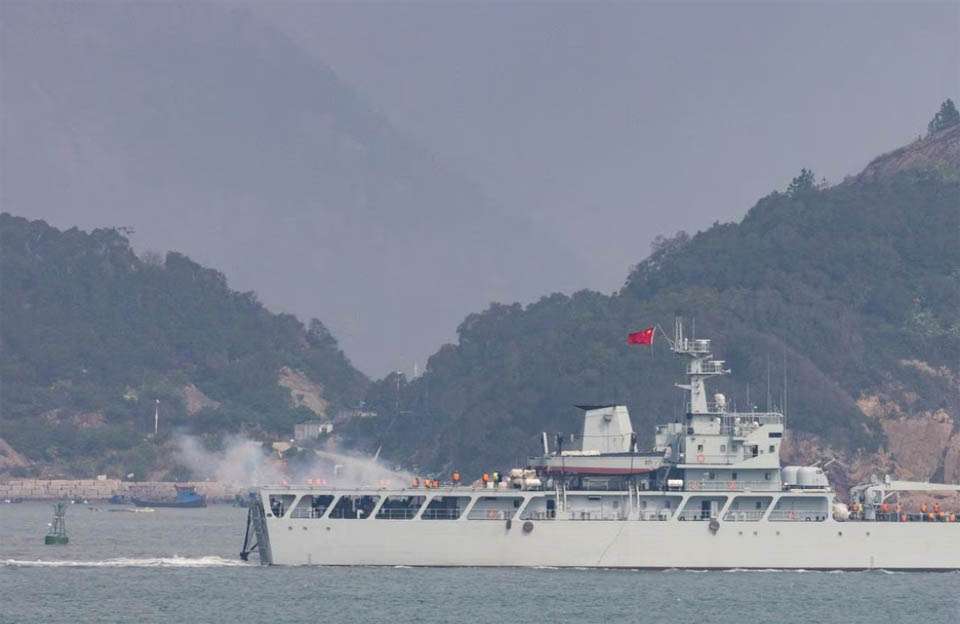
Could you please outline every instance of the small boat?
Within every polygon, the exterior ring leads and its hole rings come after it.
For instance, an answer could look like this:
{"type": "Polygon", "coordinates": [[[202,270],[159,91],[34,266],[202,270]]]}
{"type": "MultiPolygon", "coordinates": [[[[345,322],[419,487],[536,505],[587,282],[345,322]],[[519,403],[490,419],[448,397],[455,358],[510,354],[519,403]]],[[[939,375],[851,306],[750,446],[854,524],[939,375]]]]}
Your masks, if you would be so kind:
{"type": "Polygon", "coordinates": [[[206,507],[206,496],[198,494],[195,488],[191,486],[176,486],[176,496],[174,500],[148,500],[132,497],[131,501],[136,507],[189,508],[202,508],[206,507]]]}

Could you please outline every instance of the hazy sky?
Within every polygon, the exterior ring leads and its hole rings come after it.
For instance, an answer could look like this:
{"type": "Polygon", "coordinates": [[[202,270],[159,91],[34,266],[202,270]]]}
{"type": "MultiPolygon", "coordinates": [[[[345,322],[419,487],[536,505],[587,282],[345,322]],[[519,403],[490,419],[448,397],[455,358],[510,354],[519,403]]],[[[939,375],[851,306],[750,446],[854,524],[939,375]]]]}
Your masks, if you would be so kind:
{"type": "MultiPolygon", "coordinates": [[[[256,290],[271,308],[320,318],[333,329],[350,357],[367,373],[379,375],[394,367],[408,370],[453,337],[456,324],[494,298],[530,301],[554,290],[617,289],[657,234],[706,228],[716,220],[739,219],[760,196],[785,185],[804,166],[834,182],[861,169],[872,158],[920,135],[943,98],[960,96],[960,4],[844,4],[440,3],[221,3],[217,9],[247,14],[290,38],[293,51],[238,20],[239,52],[224,48],[233,24],[215,13],[166,19],[181,8],[171,3],[99,4],[97,20],[86,20],[83,5],[72,4],[67,18],[38,3],[54,17],[33,20],[29,3],[3,2],[4,41],[3,69],[19,78],[7,83],[0,104],[21,107],[5,117],[5,168],[18,167],[15,181],[5,172],[5,209],[62,227],[136,224],[138,246],[179,249],[226,272],[233,286],[256,290]],[[470,250],[488,243],[495,257],[499,237],[515,237],[523,223],[530,258],[510,261],[534,277],[510,281],[498,274],[472,294],[436,292],[428,305],[422,291],[451,282],[449,263],[425,257],[367,293],[342,290],[378,269],[373,263],[355,275],[314,248],[295,273],[283,271],[331,231],[348,232],[350,240],[335,241],[359,249],[373,248],[385,233],[345,227],[316,234],[296,202],[316,191],[297,174],[303,139],[296,133],[326,123],[320,118],[276,131],[259,116],[286,111],[276,103],[304,96],[296,81],[311,73],[270,76],[269,89],[258,85],[262,72],[249,77],[251,93],[237,87],[245,77],[219,83],[186,57],[180,66],[174,58],[185,41],[198,49],[260,63],[259,55],[272,55],[268,70],[301,53],[330,68],[414,144],[425,146],[447,170],[472,182],[493,204],[487,223],[466,229],[483,237],[470,250]],[[162,169],[180,167],[177,140],[160,146],[170,157],[156,158],[157,136],[144,140],[135,115],[117,131],[109,102],[143,102],[170,136],[204,134],[197,150],[222,151],[228,159],[243,135],[289,162],[272,187],[258,190],[255,177],[177,177],[162,169]],[[99,62],[111,65],[91,96],[82,76],[69,88],[87,98],[84,106],[52,106],[58,85],[99,62]],[[215,133],[203,133],[202,118],[181,105],[192,97],[219,103],[234,97],[242,113],[218,115],[215,133]],[[262,203],[284,227],[264,241],[249,237],[264,225],[262,203]],[[170,206],[184,204],[208,209],[186,227],[170,206]],[[43,195],[63,175],[85,180],[84,189],[65,184],[62,196],[43,195]],[[52,143],[27,159],[19,158],[36,131],[52,143]],[[150,176],[146,183],[125,174],[133,154],[150,176]],[[55,83],[43,84],[40,67],[49,77],[68,61],[72,68],[55,83]],[[217,222],[249,221],[247,229],[230,235],[217,222]],[[28,99],[8,91],[39,85],[28,99]],[[215,48],[198,47],[208,28],[215,48]],[[85,195],[67,210],[61,198],[85,195]],[[142,39],[152,50],[131,50],[142,39]],[[121,19],[103,20],[115,7],[121,19]]],[[[417,239],[413,230],[403,240],[410,250],[436,242],[417,239]]],[[[453,181],[431,197],[448,197],[459,188],[453,181]]],[[[242,162],[236,171],[255,171],[259,163],[242,162]]],[[[356,199],[348,187],[336,197],[356,199]]],[[[425,227],[423,237],[444,236],[425,227]]]]}
{"type": "Polygon", "coordinates": [[[869,159],[917,137],[943,98],[960,96],[960,3],[923,4],[837,3],[539,3],[477,5],[421,2],[315,5],[296,3],[263,13],[368,94],[395,123],[473,175],[489,193],[513,210],[523,211],[580,250],[591,288],[610,290],[621,286],[628,267],[642,258],[655,234],[702,229],[717,220],[739,219],[760,196],[785,185],[805,166],[835,182],[863,167],[869,159]]]}

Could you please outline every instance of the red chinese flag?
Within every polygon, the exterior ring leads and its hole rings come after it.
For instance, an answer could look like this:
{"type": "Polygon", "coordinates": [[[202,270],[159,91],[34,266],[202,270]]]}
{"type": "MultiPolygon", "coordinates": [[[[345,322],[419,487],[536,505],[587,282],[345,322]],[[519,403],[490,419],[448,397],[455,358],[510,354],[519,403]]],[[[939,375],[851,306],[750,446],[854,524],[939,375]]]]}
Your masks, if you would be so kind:
{"type": "Polygon", "coordinates": [[[655,327],[652,326],[640,331],[628,334],[627,341],[628,344],[646,345],[652,345],[655,331],[655,327]]]}

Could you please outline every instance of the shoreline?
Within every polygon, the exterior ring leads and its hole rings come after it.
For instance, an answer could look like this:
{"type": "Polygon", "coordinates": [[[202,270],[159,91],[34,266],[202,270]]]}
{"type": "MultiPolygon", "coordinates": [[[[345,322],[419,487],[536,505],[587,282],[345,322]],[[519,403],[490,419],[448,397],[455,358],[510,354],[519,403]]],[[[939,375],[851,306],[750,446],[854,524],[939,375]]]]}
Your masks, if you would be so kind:
{"type": "Polygon", "coordinates": [[[209,502],[232,502],[237,494],[244,495],[249,488],[234,484],[209,481],[164,482],[156,481],[125,481],[117,479],[9,479],[0,479],[0,502],[11,501],[44,501],[68,499],[81,499],[89,501],[105,501],[116,495],[153,499],[173,498],[176,493],[175,486],[187,486],[194,487],[198,493],[206,496],[209,502]]]}

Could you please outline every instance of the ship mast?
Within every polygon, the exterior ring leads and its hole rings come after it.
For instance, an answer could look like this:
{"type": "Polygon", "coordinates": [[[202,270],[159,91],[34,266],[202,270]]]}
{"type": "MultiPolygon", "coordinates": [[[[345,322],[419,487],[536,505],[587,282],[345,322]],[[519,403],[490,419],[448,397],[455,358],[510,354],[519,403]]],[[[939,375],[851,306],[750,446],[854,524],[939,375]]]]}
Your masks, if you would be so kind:
{"type": "Polygon", "coordinates": [[[688,359],[686,370],[688,384],[676,384],[676,387],[689,391],[689,399],[686,411],[691,414],[707,414],[725,411],[725,405],[717,403],[709,405],[704,381],[708,378],[729,373],[729,370],[724,368],[724,360],[713,360],[710,348],[710,339],[685,338],[681,319],[677,318],[675,322],[674,340],[671,347],[673,352],[688,359]]]}

